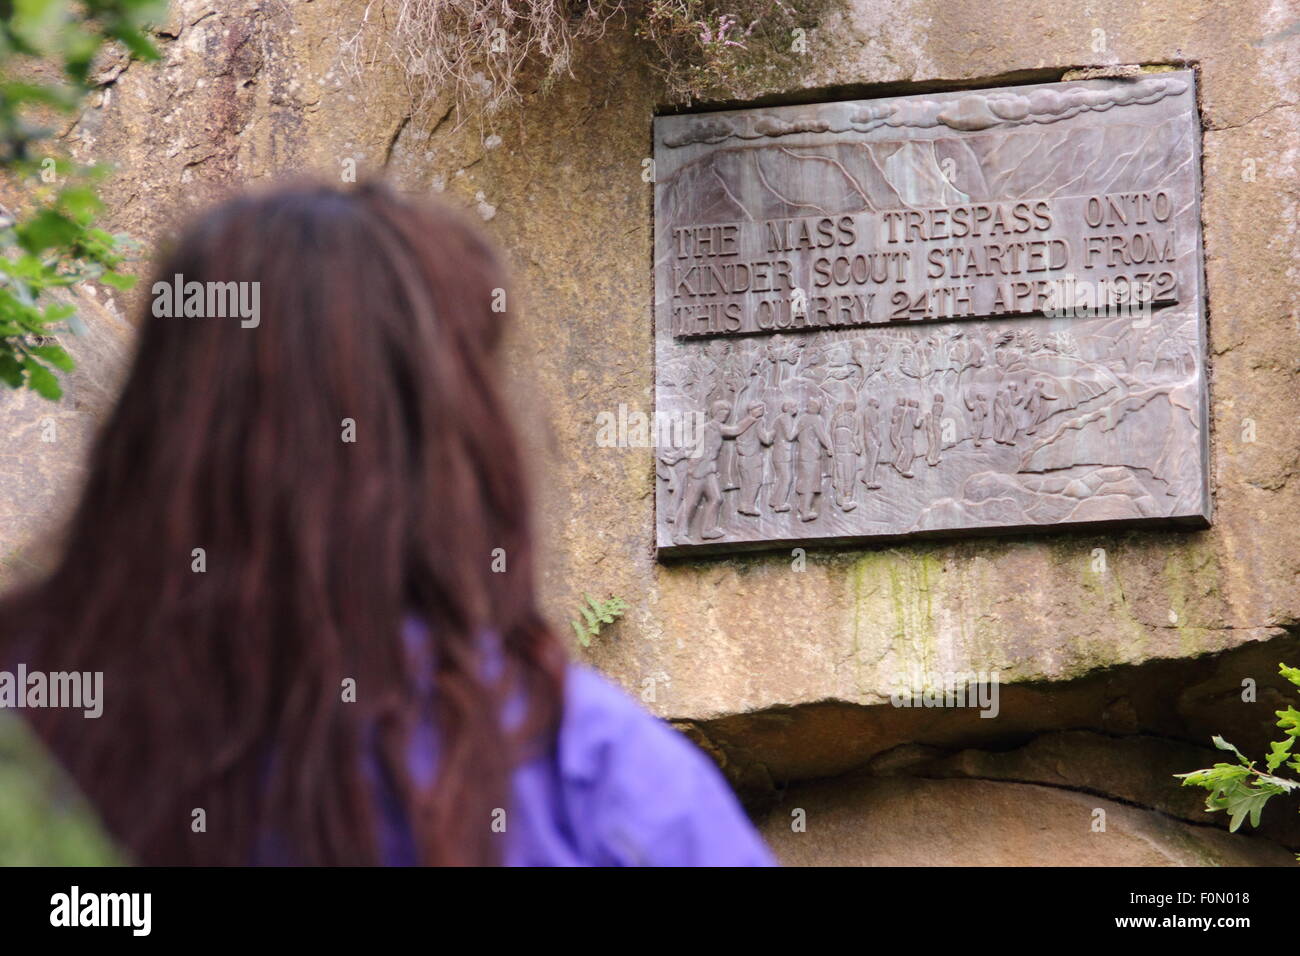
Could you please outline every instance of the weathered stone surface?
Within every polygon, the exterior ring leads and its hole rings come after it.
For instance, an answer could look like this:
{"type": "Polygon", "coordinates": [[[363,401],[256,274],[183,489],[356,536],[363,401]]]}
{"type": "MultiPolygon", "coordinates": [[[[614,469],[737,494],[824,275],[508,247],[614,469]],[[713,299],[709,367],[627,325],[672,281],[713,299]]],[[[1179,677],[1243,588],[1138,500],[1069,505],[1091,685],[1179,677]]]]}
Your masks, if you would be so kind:
{"type": "MultiPolygon", "coordinates": [[[[888,550],[809,553],[806,572],[796,573],[789,555],[707,560],[655,570],[624,565],[643,545],[650,510],[625,511],[605,498],[615,487],[646,490],[649,453],[592,451],[572,439],[562,444],[563,458],[595,479],[572,495],[593,535],[564,564],[565,576],[634,596],[646,608],[596,651],[598,660],[636,687],[657,676],[655,705],[666,714],[700,717],[831,699],[869,703],[884,700],[896,675],[917,670],[998,670],[1007,681],[1060,680],[1103,666],[1201,654],[1275,636],[1297,619],[1291,583],[1300,565],[1283,529],[1295,512],[1296,449],[1289,437],[1298,350],[1294,314],[1297,291],[1293,232],[1300,151],[1293,92],[1300,69],[1295,41],[1282,34],[1292,21],[1277,4],[1171,3],[1156,12],[1117,3],[1044,14],[1029,5],[854,3],[822,32],[809,76],[792,78],[793,89],[877,92],[855,84],[921,81],[982,85],[1001,77],[1038,80],[1053,65],[1196,62],[1204,130],[1204,206],[1210,336],[1215,526],[1203,532],[1084,535],[1055,539],[912,544],[888,550]],[[1093,54],[1094,29],[1106,31],[1107,50],[1093,54]],[[1093,572],[1094,550],[1105,550],[1105,572],[1093,572]],[[1247,418],[1255,426],[1257,441],[1244,441],[1247,418]],[[1242,177],[1254,157],[1255,181],[1242,177]]],[[[612,367],[600,375],[610,400],[584,382],[574,417],[639,399],[612,367]]]]}
{"type": "Polygon", "coordinates": [[[66,337],[65,345],[77,364],[76,370],[62,379],[64,398],[53,404],[30,391],[0,392],[0,508],[0,588],[26,579],[47,566],[56,545],[59,518],[71,504],[82,479],[84,457],[98,425],[112,404],[132,348],[131,327],[116,310],[84,290],[74,298],[86,330],[83,335],[66,337]]]}
{"type": "MultiPolygon", "coordinates": [[[[529,102],[491,150],[473,124],[406,115],[401,83],[387,64],[350,83],[337,48],[360,14],[344,2],[273,8],[186,1],[176,5],[159,67],[133,64],[116,76],[68,137],[83,157],[115,159],[120,170],[107,190],[115,224],[149,240],[160,234],[175,208],[217,195],[230,185],[313,170],[332,176],[352,157],[361,175],[384,168],[412,190],[445,190],[474,209],[479,192],[496,212],[488,226],[511,249],[525,304],[511,349],[512,377],[527,408],[524,437],[541,456],[536,490],[547,538],[547,598],[559,621],[583,589],[623,594],[634,609],[593,656],[635,689],[654,679],[653,706],[668,716],[702,717],[826,699],[869,703],[885,699],[897,674],[919,667],[999,671],[1009,681],[1070,678],[1102,666],[1205,653],[1276,635],[1297,617],[1292,582],[1300,563],[1284,532],[1294,504],[1297,453],[1289,441],[1297,347],[1292,313],[1297,286],[1290,228],[1296,205],[1297,132],[1290,97],[1298,59],[1285,14],[1263,2],[1234,7],[1185,1],[1159,17],[1119,3],[1059,12],[1046,24],[1025,5],[851,3],[818,33],[806,74],[788,78],[786,95],[834,84],[989,85],[1004,77],[1051,78],[1053,67],[1180,61],[1197,63],[1204,132],[1204,210],[1211,340],[1216,522],[1211,530],[914,544],[892,550],[813,552],[801,574],[780,554],[657,567],[652,557],[652,451],[595,447],[596,415],[624,404],[649,411],[652,376],[647,324],[650,186],[640,176],[657,93],[626,45],[613,34],[578,60],[578,77],[529,102]],[[1106,51],[1090,53],[1095,29],[1107,31],[1106,51]],[[1106,550],[1105,572],[1093,571],[1096,548],[1106,550]],[[1242,177],[1246,159],[1254,159],[1254,181],[1242,177]],[[1258,440],[1241,440],[1248,417],[1258,440]]],[[[35,516],[52,510],[53,488],[24,507],[35,516]]]]}
{"type": "Polygon", "coordinates": [[[1218,821],[1205,808],[1204,790],[1168,786],[1173,774],[1210,766],[1223,756],[1212,748],[1147,736],[1109,737],[1085,731],[1069,731],[1039,736],[1023,747],[1001,753],[970,749],[920,765],[912,773],[930,777],[977,778],[1054,786],[1113,796],[1126,802],[1158,810],[1189,821],[1210,824],[1218,821]]]}
{"type": "Polygon", "coordinates": [[[821,781],[792,788],[764,823],[761,830],[778,857],[786,865],[940,866],[1288,866],[1295,862],[1287,850],[1263,838],[1231,836],[1212,828],[1191,825],[1154,812],[1085,794],[1041,786],[973,780],[930,780],[858,776],[821,781]],[[792,826],[794,811],[803,810],[806,832],[796,832],[792,826]],[[1097,810],[1104,811],[1105,832],[1092,830],[1097,810]]]}
{"type": "MultiPolygon", "coordinates": [[[[1210,813],[1205,806],[1206,793],[1202,788],[1170,787],[1174,775],[1212,766],[1225,758],[1221,751],[1176,740],[1146,736],[1110,737],[1086,731],[1069,731],[1042,735],[1019,749],[997,752],[968,749],[946,757],[938,757],[911,767],[911,775],[938,778],[966,778],[1038,784],[1106,796],[1190,822],[1219,827],[1224,823],[1224,812],[1210,813]]],[[[1277,802],[1265,811],[1260,832],[1289,848],[1300,848],[1300,815],[1284,802],[1277,802]]]]}
{"type": "MultiPolygon", "coordinates": [[[[1276,674],[1275,658],[1300,659],[1300,644],[1292,637],[1273,642],[1247,644],[1231,652],[1107,669],[1068,682],[1014,683],[999,685],[996,719],[983,718],[976,708],[866,706],[831,700],[688,723],[691,733],[719,755],[725,771],[755,806],[764,806],[763,780],[774,784],[842,774],[869,765],[875,773],[916,772],[929,761],[966,749],[1010,752],[1045,733],[1087,729],[1111,738],[1150,737],[1202,747],[1218,733],[1251,754],[1261,754],[1278,735],[1274,714],[1295,701],[1294,689],[1276,674]],[[1256,683],[1255,700],[1244,700],[1242,681],[1248,678],[1256,683]]],[[[1122,798],[1127,784],[1117,780],[1103,791],[1122,798]]],[[[1082,787],[1088,775],[1072,769],[1082,787]]],[[[1155,781],[1165,772],[1152,770],[1146,775],[1155,781]]],[[[1169,773],[1198,769],[1189,765],[1169,773]]]]}
{"type": "MultiPolygon", "coordinates": [[[[1113,697],[1070,694],[1099,670],[1195,658],[1281,637],[1300,620],[1300,551],[1293,543],[1300,465],[1293,427],[1300,410],[1295,223],[1300,212],[1300,142],[1295,91],[1300,85],[1300,48],[1294,9],[1275,0],[1170,0],[1157,6],[1107,0],[1083,6],[971,0],[851,0],[812,36],[806,69],[753,93],[780,102],[915,92],[1057,80],[1072,69],[1128,64],[1193,66],[1197,72],[1202,126],[1214,526],[1195,532],[1132,532],[908,544],[889,549],[810,551],[801,572],[782,553],[658,565],[654,558],[653,450],[596,446],[597,414],[652,407],[651,187],[641,176],[660,95],[627,38],[614,33],[576,58],[576,74],[499,124],[497,146],[458,116],[409,116],[402,82],[388,63],[350,82],[338,48],[359,26],[365,4],[342,0],[295,4],[179,0],[165,32],[161,65],[131,64],[110,80],[67,138],[81,158],[116,162],[106,193],[114,226],[152,241],[177,210],[206,200],[233,186],[312,171],[335,177],[354,158],[361,176],[384,169],[407,189],[441,193],[484,216],[517,267],[519,320],[510,344],[508,373],[538,470],[534,487],[544,539],[545,600],[560,628],[584,591],[624,596],[633,608],[588,654],[660,714],[701,722],[714,740],[715,723],[762,721],[762,757],[747,772],[779,781],[850,770],[895,745],[931,738],[934,712],[895,713],[887,735],[857,717],[886,710],[900,675],[959,670],[995,671],[1028,702],[994,723],[1019,744],[1042,730],[1092,726],[1115,733],[1152,732],[1159,713],[1210,700],[1207,716],[1232,714],[1242,675],[1264,680],[1295,646],[1263,647],[1248,671],[1237,660],[1154,696],[1136,684],[1113,697]]],[[[80,443],[30,441],[48,407],[34,398],[0,394],[0,587],[13,580],[12,566],[54,517],[77,475],[80,443]]],[[[58,415],[68,436],[89,431],[108,395],[74,384],[58,415]]],[[[106,365],[125,359],[126,328],[108,314],[87,320],[106,329],[106,365]]],[[[1228,720],[1196,725],[1193,742],[1220,731],[1238,743],[1228,720]]],[[[978,745],[961,731],[938,743],[943,749],[978,745]]],[[[1049,788],[1029,788],[1037,799],[1056,801],[1049,788]]]]}

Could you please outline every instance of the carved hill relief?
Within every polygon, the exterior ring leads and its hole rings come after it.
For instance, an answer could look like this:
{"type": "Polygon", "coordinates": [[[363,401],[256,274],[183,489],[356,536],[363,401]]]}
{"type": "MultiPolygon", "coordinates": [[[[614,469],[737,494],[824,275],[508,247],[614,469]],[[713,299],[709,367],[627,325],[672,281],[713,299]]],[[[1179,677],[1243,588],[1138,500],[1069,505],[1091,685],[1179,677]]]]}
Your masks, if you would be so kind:
{"type": "Polygon", "coordinates": [[[745,145],[718,149],[682,169],[664,186],[664,211],[679,221],[706,223],[778,219],[810,215],[949,205],[970,201],[1113,193],[1156,187],[1191,172],[1182,163],[1169,165],[1168,156],[1189,153],[1187,140],[1194,131],[1181,116],[1152,127],[1128,125],[1072,130],[1057,126],[1007,134],[873,143],[816,143],[803,147],[780,145],[745,145]]]}
{"type": "Polygon", "coordinates": [[[660,119],[656,132],[656,416],[696,426],[656,449],[658,547],[665,553],[1075,524],[1207,520],[1204,342],[1200,275],[1198,133],[1190,75],[1179,73],[1135,96],[1116,80],[931,97],[912,108],[903,100],[660,119]],[[1062,110],[1032,112],[1049,100],[1062,110]]]}

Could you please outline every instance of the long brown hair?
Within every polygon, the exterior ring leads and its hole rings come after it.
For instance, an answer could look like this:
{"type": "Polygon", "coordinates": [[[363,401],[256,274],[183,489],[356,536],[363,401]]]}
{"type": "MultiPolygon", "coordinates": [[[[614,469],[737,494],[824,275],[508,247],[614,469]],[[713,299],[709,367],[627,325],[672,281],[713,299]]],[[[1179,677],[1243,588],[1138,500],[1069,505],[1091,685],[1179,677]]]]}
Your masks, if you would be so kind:
{"type": "Polygon", "coordinates": [[[563,654],[538,612],[520,455],[494,382],[506,287],[499,259],[478,231],[444,208],[408,202],[380,184],[342,190],[309,183],[227,201],[200,218],[164,258],[155,282],[260,282],[260,325],[219,317],[161,317],[146,303],[133,371],[93,450],[85,489],[68,529],[60,562],[47,580],[0,603],[6,654],[29,645],[32,659],[52,670],[103,672],[104,714],[96,721],[73,709],[25,712],[134,858],[144,863],[246,863],[268,834],[300,864],[379,862],[377,791],[365,767],[373,754],[395,793],[421,862],[461,864],[499,861],[502,848],[491,819],[508,798],[510,769],[529,746],[547,746],[562,706],[563,654]],[[437,773],[431,785],[411,778],[407,757],[414,729],[430,707],[437,737],[437,773]],[[403,622],[419,620],[429,637],[428,673],[415,673],[403,622]],[[528,709],[518,733],[502,725],[502,707],[518,697],[528,709]],[[483,646],[489,637],[500,644],[502,668],[485,668],[483,646]]]}

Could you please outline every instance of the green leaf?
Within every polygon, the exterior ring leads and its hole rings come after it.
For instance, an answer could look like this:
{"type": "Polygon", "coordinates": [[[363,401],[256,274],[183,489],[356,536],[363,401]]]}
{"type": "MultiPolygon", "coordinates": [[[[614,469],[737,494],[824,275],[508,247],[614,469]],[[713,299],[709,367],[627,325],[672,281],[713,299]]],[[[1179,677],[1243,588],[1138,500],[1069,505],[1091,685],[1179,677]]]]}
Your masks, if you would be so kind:
{"type": "Polygon", "coordinates": [[[1285,664],[1279,664],[1280,674],[1286,679],[1298,687],[1300,687],[1300,668],[1290,667],[1285,664]]]}
{"type": "Polygon", "coordinates": [[[7,18],[12,32],[23,39],[32,50],[36,50],[48,36],[56,31],[65,14],[67,4],[66,0],[12,0],[12,4],[8,6],[7,18]]]}
{"type": "Polygon", "coordinates": [[[65,73],[80,85],[86,85],[91,65],[102,44],[102,39],[99,35],[83,29],[77,29],[66,32],[63,38],[63,57],[65,73]]]}
{"type": "Polygon", "coordinates": [[[76,310],[75,306],[65,303],[52,303],[45,308],[42,317],[42,322],[47,325],[55,323],[71,317],[76,314],[76,310]]]}
{"type": "Polygon", "coordinates": [[[1258,827],[1264,805],[1277,792],[1272,790],[1258,790],[1241,781],[1231,781],[1211,794],[1207,799],[1206,805],[1208,811],[1226,810],[1230,817],[1229,832],[1236,832],[1243,821],[1249,818],[1252,826],[1258,827]]]}
{"type": "Polygon", "coordinates": [[[58,196],[58,206],[67,216],[78,223],[87,224],[92,221],[95,214],[102,211],[103,205],[101,201],[92,189],[87,186],[71,186],[63,190],[58,196]]]}
{"type": "Polygon", "coordinates": [[[28,346],[27,351],[43,359],[51,365],[63,371],[71,371],[75,366],[74,361],[62,347],[57,345],[28,346]]]}
{"type": "Polygon", "coordinates": [[[157,61],[161,57],[146,35],[134,27],[122,26],[111,30],[110,35],[121,42],[132,56],[143,61],[157,61]]]}
{"type": "Polygon", "coordinates": [[[1244,818],[1249,815],[1251,826],[1258,828],[1262,815],[1262,810],[1272,794],[1260,792],[1239,793],[1229,805],[1228,810],[1231,816],[1229,831],[1236,832],[1244,818]]]}
{"type": "Polygon", "coordinates": [[[72,90],[65,87],[17,81],[8,81],[0,84],[0,94],[7,105],[16,106],[29,103],[47,106],[66,113],[76,108],[78,98],[72,90]]]}
{"type": "Polygon", "coordinates": [[[24,383],[24,375],[22,366],[11,353],[0,352],[0,381],[12,388],[20,388],[24,383]]]}
{"type": "Polygon", "coordinates": [[[578,640],[584,647],[590,645],[590,640],[586,631],[578,621],[570,621],[577,635],[578,640]]]}
{"type": "Polygon", "coordinates": [[[56,400],[62,397],[63,391],[56,377],[46,367],[29,358],[23,361],[23,366],[26,370],[28,385],[42,397],[51,400],[56,400]]]}
{"type": "Polygon", "coordinates": [[[1286,711],[1276,711],[1275,713],[1278,718],[1277,726],[1284,729],[1287,734],[1294,737],[1300,733],[1300,711],[1297,711],[1295,707],[1291,706],[1286,711]]]}
{"type": "Polygon", "coordinates": [[[134,287],[137,281],[136,277],[131,275],[120,273],[110,269],[104,272],[99,278],[100,281],[113,288],[123,291],[127,291],[134,287]]]}
{"type": "Polygon", "coordinates": [[[1228,742],[1223,737],[1215,735],[1212,740],[1216,748],[1234,753],[1242,765],[1248,767],[1250,766],[1250,762],[1235,746],[1228,742]]]}
{"type": "Polygon", "coordinates": [[[1249,776],[1250,772],[1248,768],[1233,764],[1219,763],[1212,768],[1195,771],[1185,774],[1174,775],[1184,779],[1184,786],[1191,785],[1204,787],[1208,789],[1218,789],[1235,781],[1244,779],[1249,776]]]}
{"type": "Polygon", "coordinates": [[[1295,741],[1296,737],[1288,737],[1283,741],[1270,743],[1270,748],[1271,752],[1266,757],[1267,766],[1270,771],[1276,770],[1287,758],[1291,747],[1295,741]]]}
{"type": "Polygon", "coordinates": [[[1280,794],[1289,792],[1300,787],[1300,781],[1295,781],[1285,778],[1278,777],[1270,774],[1256,773],[1256,780],[1259,786],[1274,794],[1280,794]]]}
{"type": "Polygon", "coordinates": [[[78,224],[55,210],[46,208],[40,211],[30,220],[19,225],[16,229],[18,240],[23,249],[34,255],[38,255],[51,248],[68,246],[81,234],[78,224]]]}

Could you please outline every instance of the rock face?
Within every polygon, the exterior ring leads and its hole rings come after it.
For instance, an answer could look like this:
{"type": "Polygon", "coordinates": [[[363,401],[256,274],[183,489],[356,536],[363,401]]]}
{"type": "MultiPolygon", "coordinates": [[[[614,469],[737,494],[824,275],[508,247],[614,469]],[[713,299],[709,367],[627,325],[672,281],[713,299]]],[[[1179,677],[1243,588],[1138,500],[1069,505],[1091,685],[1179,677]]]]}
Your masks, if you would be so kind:
{"type": "Polygon", "coordinates": [[[1102,798],[1026,784],[967,780],[912,780],[863,777],[820,781],[793,788],[786,796],[789,812],[773,812],[762,831],[781,861],[789,865],[934,866],[1196,866],[1293,865],[1293,858],[1277,845],[1257,837],[1235,837],[1209,827],[1195,827],[1155,813],[1102,798]],[[808,815],[807,829],[801,832],[793,828],[800,809],[808,815]]]}
{"type": "MultiPolygon", "coordinates": [[[[1118,738],[1138,733],[1202,745],[1216,731],[1244,747],[1265,740],[1276,660],[1300,661],[1291,633],[1300,615],[1300,551],[1292,543],[1300,453],[1297,449],[1300,273],[1294,252],[1300,173],[1300,46],[1293,9],[1275,0],[1170,0],[1160,5],[1065,5],[1048,17],[1030,0],[991,5],[975,0],[846,0],[811,37],[806,69],[751,92],[775,102],[817,98],[824,89],[855,96],[1068,79],[1074,70],[1129,64],[1194,66],[1201,98],[1214,513],[1209,530],[1062,535],[919,542],[884,550],[833,550],[655,563],[652,450],[597,446],[597,414],[651,408],[651,186],[642,179],[653,115],[665,105],[637,46],[615,30],[576,57],[574,74],[487,129],[440,104],[413,114],[401,75],[384,61],[350,76],[340,45],[360,28],[365,5],[342,0],[294,4],[177,0],[161,33],[162,63],[119,65],[65,138],[76,156],[117,165],[105,191],[113,226],[152,243],[186,210],[245,184],[298,175],[384,174],[412,193],[438,192],[476,212],[510,253],[523,302],[509,348],[509,376],[537,469],[533,490],[544,537],[545,601],[560,629],[584,591],[628,599],[628,617],[599,638],[589,657],[663,716],[679,720],[769,807],[774,786],[808,794],[809,828],[797,838],[770,822],[767,833],[788,862],[1062,862],[1058,839],[1077,862],[1173,863],[1286,860],[1287,853],[1167,811],[1131,807],[1166,774],[1078,775],[1065,791],[1039,768],[1007,769],[997,780],[864,778],[857,782],[797,783],[856,770],[901,744],[935,746],[942,775],[984,765],[961,751],[1018,748],[1042,734],[1084,728],[1118,738]],[[889,707],[890,693],[932,672],[996,672],[1005,705],[998,720],[889,707]],[[1242,679],[1260,682],[1260,704],[1240,703],[1242,679]],[[1107,834],[1090,833],[1089,813],[1107,808],[1107,834]],[[985,808],[987,831],[967,814],[985,808]]],[[[82,365],[57,407],[28,396],[0,396],[0,587],[39,565],[50,528],[76,483],[84,439],[104,412],[129,351],[132,298],[101,295],[86,315],[91,334],[69,343],[82,365]],[[43,441],[39,422],[55,417],[58,440],[43,441]]],[[[1148,415],[1167,415],[1168,397],[1152,395],[1148,415]]],[[[1050,470],[1053,448],[1045,446],[1034,466],[1050,470]]]]}

